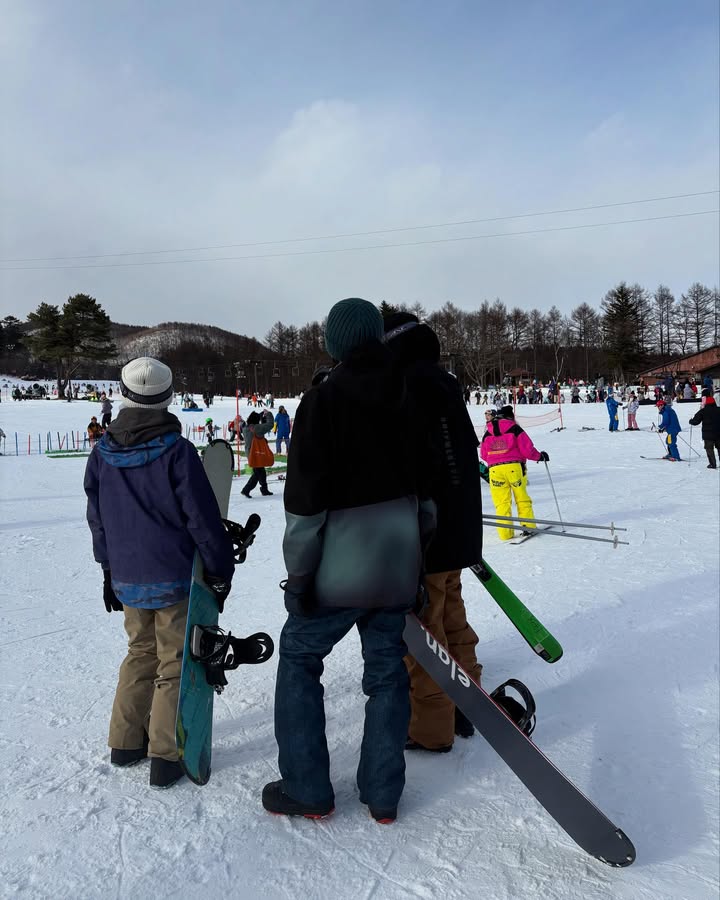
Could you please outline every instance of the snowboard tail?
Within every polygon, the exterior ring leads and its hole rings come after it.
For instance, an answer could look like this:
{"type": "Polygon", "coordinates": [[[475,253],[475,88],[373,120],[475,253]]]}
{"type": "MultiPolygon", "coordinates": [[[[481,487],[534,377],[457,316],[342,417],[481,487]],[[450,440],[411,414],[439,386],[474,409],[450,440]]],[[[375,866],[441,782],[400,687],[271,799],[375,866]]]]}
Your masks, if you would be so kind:
{"type": "Polygon", "coordinates": [[[470,721],[552,817],[583,850],[606,864],[616,867],[628,866],[635,860],[636,852],[631,840],[614,824],[573,784],[554,765],[465,671],[414,614],[408,614],[404,634],[408,650],[470,721]]]}
{"type": "MultiPolygon", "coordinates": [[[[203,785],[210,779],[211,767],[214,688],[207,680],[205,667],[201,661],[194,659],[190,651],[191,639],[195,626],[218,626],[218,606],[215,596],[205,583],[202,561],[197,551],[194,559],[185,638],[176,724],[176,743],[179,760],[188,778],[196,784],[203,785]]],[[[203,465],[216,498],[222,517],[227,518],[232,480],[234,460],[232,448],[226,441],[217,440],[207,446],[203,453],[203,465]]]]}
{"type": "Polygon", "coordinates": [[[559,660],[563,654],[562,646],[507,585],[484,560],[469,568],[483,585],[520,633],[534,652],[547,662],[553,663],[559,660]]]}

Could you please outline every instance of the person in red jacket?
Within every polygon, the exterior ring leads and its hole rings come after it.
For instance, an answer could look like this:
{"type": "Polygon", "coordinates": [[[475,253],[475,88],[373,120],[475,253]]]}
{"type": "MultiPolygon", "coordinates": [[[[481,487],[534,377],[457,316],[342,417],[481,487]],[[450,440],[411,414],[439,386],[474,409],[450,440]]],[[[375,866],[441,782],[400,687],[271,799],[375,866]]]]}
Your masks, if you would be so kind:
{"type": "MultiPolygon", "coordinates": [[[[526,463],[528,459],[547,462],[550,456],[544,451],[538,451],[525,431],[516,423],[512,406],[506,405],[500,411],[498,417],[489,422],[481,443],[480,455],[489,468],[490,489],[497,516],[510,516],[512,512],[512,499],[515,498],[518,514],[522,518],[533,519],[534,515],[532,501],[527,491],[526,463]]],[[[510,540],[515,532],[509,528],[497,527],[500,540],[510,540]]],[[[532,523],[523,523],[524,529],[537,527],[532,523]]]]}

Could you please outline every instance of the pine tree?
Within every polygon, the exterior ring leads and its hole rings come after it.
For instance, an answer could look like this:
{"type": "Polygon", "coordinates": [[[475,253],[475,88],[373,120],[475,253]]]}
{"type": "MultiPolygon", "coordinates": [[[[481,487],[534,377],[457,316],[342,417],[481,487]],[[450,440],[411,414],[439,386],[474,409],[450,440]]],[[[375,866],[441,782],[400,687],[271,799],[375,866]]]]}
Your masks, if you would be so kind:
{"type": "Polygon", "coordinates": [[[69,381],[82,363],[91,361],[104,362],[118,352],[110,337],[110,319],[96,300],[88,295],[78,294],[67,299],[61,312],[57,306],[41,303],[35,312],[29,314],[28,320],[35,328],[28,340],[33,355],[40,360],[54,363],[57,371],[58,395],[62,399],[69,381]]]}
{"type": "Polygon", "coordinates": [[[604,313],[604,334],[608,360],[613,367],[615,377],[624,380],[626,374],[630,374],[638,369],[642,360],[642,352],[639,342],[639,312],[636,292],[623,281],[606,294],[602,302],[604,313]]]}

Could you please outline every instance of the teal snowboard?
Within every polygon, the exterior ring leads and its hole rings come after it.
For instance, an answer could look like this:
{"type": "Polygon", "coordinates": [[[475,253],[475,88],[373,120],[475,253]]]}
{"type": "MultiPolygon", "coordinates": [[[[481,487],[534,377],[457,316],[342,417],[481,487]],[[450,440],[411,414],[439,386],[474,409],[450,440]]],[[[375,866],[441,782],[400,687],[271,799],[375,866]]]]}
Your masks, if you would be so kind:
{"type": "Polygon", "coordinates": [[[473,572],[530,646],[534,652],[547,662],[554,663],[563,656],[562,646],[483,559],[481,563],[470,567],[473,572]]]}
{"type": "MultiPolygon", "coordinates": [[[[205,667],[202,662],[193,659],[190,652],[190,641],[194,625],[218,626],[218,606],[214,595],[204,582],[202,561],[196,551],[194,560],[176,722],[176,743],[179,760],[188,778],[198,785],[205,785],[210,777],[211,767],[213,704],[215,689],[208,683],[205,667]]],[[[206,447],[203,453],[203,465],[218,503],[221,516],[227,518],[234,466],[233,450],[227,442],[218,440],[206,447]]]]}

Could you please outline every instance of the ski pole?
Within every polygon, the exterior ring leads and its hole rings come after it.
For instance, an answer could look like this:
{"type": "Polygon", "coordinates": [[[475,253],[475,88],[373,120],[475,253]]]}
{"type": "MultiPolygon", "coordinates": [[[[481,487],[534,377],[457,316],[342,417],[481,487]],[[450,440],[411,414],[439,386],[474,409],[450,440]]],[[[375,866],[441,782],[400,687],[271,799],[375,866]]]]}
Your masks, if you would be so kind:
{"type": "MultiPolygon", "coordinates": [[[[692,451],[694,453],[699,457],[702,455],[692,448],[691,444],[688,444],[688,443],[682,436],[678,434],[678,436],[692,451]]],[[[691,428],[691,438],[692,436],[692,426],[691,428]]]]}
{"type": "Polygon", "coordinates": [[[488,519],[519,522],[552,525],[563,525],[567,527],[609,530],[612,534],[616,531],[627,531],[627,528],[617,527],[612,522],[610,526],[582,523],[561,522],[557,520],[553,520],[524,517],[504,516],[496,514],[482,514],[483,521],[488,519]]]}
{"type": "MultiPolygon", "coordinates": [[[[693,427],[691,424],[690,431],[690,441],[689,445],[691,452],[692,450],[692,443],[693,427]]],[[[688,465],[690,466],[692,459],[692,454],[690,454],[688,460],[688,465]]]]}
{"type": "Polygon", "coordinates": [[[558,517],[563,530],[564,532],[565,527],[562,521],[562,518],[552,478],[550,473],[548,463],[545,459],[544,463],[546,470],[550,483],[553,495],[555,500],[556,506],[558,513],[558,517]]]}

